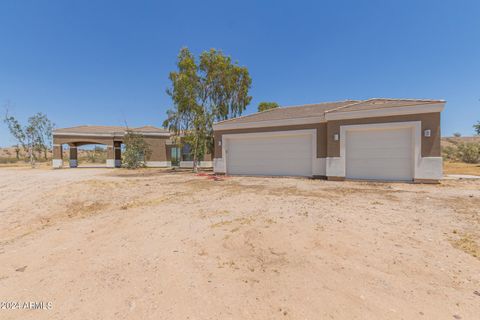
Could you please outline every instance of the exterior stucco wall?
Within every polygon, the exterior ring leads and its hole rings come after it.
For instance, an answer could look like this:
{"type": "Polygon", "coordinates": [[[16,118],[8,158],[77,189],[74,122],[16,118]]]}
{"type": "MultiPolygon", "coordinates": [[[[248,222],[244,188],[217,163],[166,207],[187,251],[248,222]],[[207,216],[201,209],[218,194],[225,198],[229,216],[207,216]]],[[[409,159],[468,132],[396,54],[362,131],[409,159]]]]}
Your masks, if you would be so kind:
{"type": "Polygon", "coordinates": [[[107,145],[107,159],[115,159],[115,150],[113,146],[109,145],[107,145]]]}
{"type": "Polygon", "coordinates": [[[340,140],[336,141],[334,139],[334,134],[340,134],[340,127],[344,125],[370,124],[415,121],[421,121],[422,126],[421,151],[421,157],[441,157],[440,138],[441,138],[440,125],[440,113],[427,113],[423,114],[405,115],[399,116],[377,117],[356,119],[336,120],[327,121],[327,129],[326,133],[327,143],[327,157],[340,157],[340,140]],[[425,129],[431,129],[431,137],[425,137],[423,133],[425,129]]]}
{"type": "Polygon", "coordinates": [[[212,156],[211,154],[207,152],[204,156],[202,160],[203,161],[212,161],[212,156]]]}
{"type": "Polygon", "coordinates": [[[214,158],[218,159],[222,158],[222,147],[219,143],[219,141],[222,141],[222,136],[225,134],[255,133],[262,132],[285,131],[295,130],[316,129],[317,135],[317,158],[325,158],[327,154],[326,135],[327,127],[326,123],[320,123],[316,124],[297,125],[287,126],[267,127],[257,128],[239,129],[231,130],[214,131],[214,141],[215,145],[214,152],[214,158]]]}
{"type": "Polygon", "coordinates": [[[166,161],[171,161],[171,154],[172,150],[171,152],[173,146],[171,145],[166,145],[166,161]]]}
{"type": "Polygon", "coordinates": [[[63,149],[61,145],[54,145],[53,148],[53,159],[62,159],[63,157],[63,149]]]}
{"type": "Polygon", "coordinates": [[[168,137],[150,137],[144,136],[144,139],[146,143],[150,146],[151,154],[148,160],[149,161],[170,161],[169,157],[167,157],[167,147],[166,142],[168,139],[168,137]]]}

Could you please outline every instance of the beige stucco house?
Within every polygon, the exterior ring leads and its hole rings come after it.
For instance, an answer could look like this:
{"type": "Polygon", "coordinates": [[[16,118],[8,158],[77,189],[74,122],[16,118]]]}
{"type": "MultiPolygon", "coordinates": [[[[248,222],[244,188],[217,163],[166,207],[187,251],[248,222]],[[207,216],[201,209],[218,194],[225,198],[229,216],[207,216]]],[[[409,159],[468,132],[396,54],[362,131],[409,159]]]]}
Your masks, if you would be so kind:
{"type": "Polygon", "coordinates": [[[396,99],[374,98],[366,100],[353,100],[287,107],[270,110],[219,122],[214,125],[215,149],[213,163],[215,172],[221,174],[302,176],[311,177],[325,177],[331,180],[358,179],[418,181],[419,182],[434,182],[442,178],[442,162],[440,146],[440,115],[446,103],[442,100],[396,99]]]}

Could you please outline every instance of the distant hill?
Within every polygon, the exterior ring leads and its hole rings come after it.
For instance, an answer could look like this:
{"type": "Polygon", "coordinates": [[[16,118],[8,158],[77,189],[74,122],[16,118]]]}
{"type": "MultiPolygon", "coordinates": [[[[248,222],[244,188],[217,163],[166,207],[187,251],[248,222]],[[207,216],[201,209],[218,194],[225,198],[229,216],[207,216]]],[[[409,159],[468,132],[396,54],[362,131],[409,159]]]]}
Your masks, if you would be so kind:
{"type": "Polygon", "coordinates": [[[441,145],[442,147],[451,146],[455,144],[456,143],[464,143],[471,142],[480,143],[480,136],[471,136],[467,137],[442,137],[441,141],[441,145]]]}

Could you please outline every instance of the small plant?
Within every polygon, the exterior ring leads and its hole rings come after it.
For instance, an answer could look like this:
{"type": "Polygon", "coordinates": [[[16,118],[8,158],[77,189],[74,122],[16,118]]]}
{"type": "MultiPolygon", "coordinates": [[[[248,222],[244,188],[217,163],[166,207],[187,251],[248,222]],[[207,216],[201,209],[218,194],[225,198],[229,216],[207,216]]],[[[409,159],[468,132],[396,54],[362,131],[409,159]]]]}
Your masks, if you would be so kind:
{"type": "Polygon", "coordinates": [[[145,166],[145,162],[150,158],[151,152],[150,147],[141,134],[138,134],[130,130],[128,130],[123,142],[125,146],[125,150],[122,161],[124,167],[131,169],[141,168],[145,166]]]}

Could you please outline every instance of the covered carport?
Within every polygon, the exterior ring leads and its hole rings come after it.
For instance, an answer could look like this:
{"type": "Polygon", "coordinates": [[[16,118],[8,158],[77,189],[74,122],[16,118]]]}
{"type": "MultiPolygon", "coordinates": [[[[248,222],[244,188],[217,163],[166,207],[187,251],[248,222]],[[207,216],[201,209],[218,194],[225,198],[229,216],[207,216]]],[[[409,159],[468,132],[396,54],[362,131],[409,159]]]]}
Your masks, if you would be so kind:
{"type": "Polygon", "coordinates": [[[147,126],[136,128],[130,128],[118,126],[76,126],[78,127],[56,129],[53,133],[53,159],[52,164],[53,168],[59,168],[63,167],[63,146],[68,144],[69,150],[69,167],[74,168],[78,166],[78,147],[91,144],[96,144],[105,145],[107,153],[106,166],[112,168],[121,166],[121,147],[124,137],[128,130],[141,134],[149,145],[152,151],[149,159],[146,159],[146,165],[152,167],[167,167],[171,165],[167,158],[166,146],[166,142],[170,137],[170,133],[164,129],[151,126],[147,126]]]}

